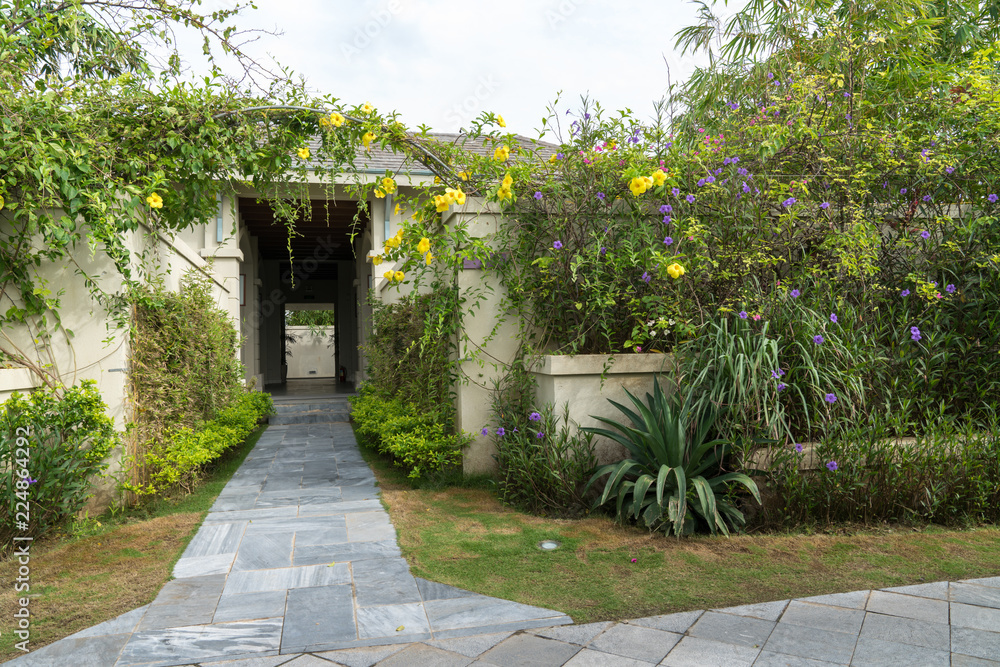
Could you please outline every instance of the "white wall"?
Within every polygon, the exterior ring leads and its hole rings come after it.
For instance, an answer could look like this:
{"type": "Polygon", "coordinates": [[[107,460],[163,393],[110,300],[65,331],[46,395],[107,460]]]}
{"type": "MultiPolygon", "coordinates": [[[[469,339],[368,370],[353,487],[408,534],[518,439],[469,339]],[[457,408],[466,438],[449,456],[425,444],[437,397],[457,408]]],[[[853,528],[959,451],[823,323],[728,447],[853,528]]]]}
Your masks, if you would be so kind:
{"type": "Polygon", "coordinates": [[[291,379],[300,378],[329,378],[337,376],[337,368],[334,353],[334,341],[335,327],[286,326],[286,335],[294,337],[296,341],[287,343],[288,354],[286,358],[288,369],[287,377],[291,379]]]}

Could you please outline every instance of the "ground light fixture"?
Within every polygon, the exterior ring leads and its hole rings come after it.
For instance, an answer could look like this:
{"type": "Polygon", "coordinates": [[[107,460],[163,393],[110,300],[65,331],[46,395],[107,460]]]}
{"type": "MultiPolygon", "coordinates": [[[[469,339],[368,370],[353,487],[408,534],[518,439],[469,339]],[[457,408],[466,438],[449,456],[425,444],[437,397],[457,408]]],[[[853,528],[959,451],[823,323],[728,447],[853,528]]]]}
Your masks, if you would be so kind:
{"type": "Polygon", "coordinates": [[[547,551],[552,551],[558,549],[561,543],[555,540],[543,540],[537,545],[540,550],[547,551]]]}

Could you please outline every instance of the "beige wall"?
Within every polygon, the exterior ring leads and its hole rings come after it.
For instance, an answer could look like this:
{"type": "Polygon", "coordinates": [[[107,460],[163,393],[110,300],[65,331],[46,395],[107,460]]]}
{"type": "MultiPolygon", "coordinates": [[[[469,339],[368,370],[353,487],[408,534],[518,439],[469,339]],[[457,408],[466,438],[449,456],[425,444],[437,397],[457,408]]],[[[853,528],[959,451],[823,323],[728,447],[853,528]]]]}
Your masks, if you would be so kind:
{"type": "Polygon", "coordinates": [[[286,360],[288,367],[287,378],[328,378],[337,376],[337,368],[334,356],[334,337],[335,327],[287,326],[285,334],[294,337],[296,341],[287,343],[287,349],[290,353],[286,360]]]}

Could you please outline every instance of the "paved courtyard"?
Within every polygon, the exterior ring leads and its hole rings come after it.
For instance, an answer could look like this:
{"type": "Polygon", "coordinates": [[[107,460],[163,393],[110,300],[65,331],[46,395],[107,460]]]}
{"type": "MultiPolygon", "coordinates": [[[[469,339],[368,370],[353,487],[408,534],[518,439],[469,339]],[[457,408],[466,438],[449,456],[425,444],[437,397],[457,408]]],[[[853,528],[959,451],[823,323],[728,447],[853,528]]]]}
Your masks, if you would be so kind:
{"type": "Polygon", "coordinates": [[[576,625],[560,612],[484,596],[413,577],[399,551],[395,531],[379,501],[374,476],[361,457],[347,418],[346,398],[330,396],[315,404],[299,398],[285,404],[282,415],[265,433],[220,496],[155,601],[147,605],[14,660],[7,665],[120,667],[188,665],[242,667],[305,667],[337,664],[356,667],[373,665],[635,667],[664,664],[674,667],[880,665],[1000,667],[1000,577],[960,582],[941,582],[873,591],[861,591],[716,610],[701,610],[625,621],[576,625]]]}

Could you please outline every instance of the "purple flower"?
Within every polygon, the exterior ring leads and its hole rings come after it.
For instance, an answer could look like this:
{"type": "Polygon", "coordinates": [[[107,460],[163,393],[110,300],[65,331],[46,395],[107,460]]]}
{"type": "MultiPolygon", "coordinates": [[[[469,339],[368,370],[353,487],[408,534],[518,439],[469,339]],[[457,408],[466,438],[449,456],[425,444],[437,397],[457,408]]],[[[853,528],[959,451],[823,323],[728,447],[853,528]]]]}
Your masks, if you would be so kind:
{"type": "Polygon", "coordinates": [[[673,196],[678,197],[680,193],[680,192],[679,188],[675,187],[671,189],[673,196]]]}
{"type": "Polygon", "coordinates": [[[930,234],[928,230],[923,230],[920,234],[921,237],[925,240],[930,238],[930,234]]]}
{"type": "Polygon", "coordinates": [[[536,438],[541,439],[545,437],[545,435],[544,433],[539,431],[536,435],[536,438]]]}
{"type": "Polygon", "coordinates": [[[831,313],[830,317],[830,321],[834,323],[837,323],[838,321],[837,315],[835,313],[831,313]]]}
{"type": "Polygon", "coordinates": [[[668,204],[663,204],[659,209],[660,213],[667,214],[671,213],[672,211],[672,206],[668,204]]]}
{"type": "Polygon", "coordinates": [[[742,186],[742,189],[744,193],[748,193],[750,192],[750,188],[746,182],[744,182],[742,186]]]}
{"type": "Polygon", "coordinates": [[[767,74],[767,78],[770,80],[774,79],[774,77],[773,73],[768,72],[770,73],[767,74]]]}
{"type": "Polygon", "coordinates": [[[830,205],[829,202],[823,202],[820,204],[820,208],[826,210],[824,209],[828,209],[830,205]]]}
{"type": "Polygon", "coordinates": [[[782,206],[786,208],[788,208],[797,203],[797,200],[793,197],[789,197],[789,198],[782,202],[782,206]]]}
{"type": "Polygon", "coordinates": [[[503,437],[505,434],[505,430],[503,427],[499,427],[496,432],[496,436],[503,437]]]}
{"type": "Polygon", "coordinates": [[[951,174],[955,171],[954,167],[951,166],[947,166],[945,170],[947,174],[951,174]]]}
{"type": "Polygon", "coordinates": [[[695,196],[692,194],[688,194],[686,197],[686,201],[689,203],[694,203],[695,201],[695,196]]]}
{"type": "Polygon", "coordinates": [[[603,201],[605,198],[605,194],[602,192],[598,192],[597,195],[596,195],[599,200],[603,201]]]}
{"type": "Polygon", "coordinates": [[[948,284],[945,289],[947,290],[945,291],[949,293],[953,293],[957,290],[954,284],[948,284]]]}
{"type": "Polygon", "coordinates": [[[802,444],[800,443],[796,443],[795,445],[794,443],[794,448],[797,453],[802,453],[804,448],[802,444]]]}
{"type": "Polygon", "coordinates": [[[562,242],[559,240],[557,240],[553,242],[553,248],[557,250],[562,248],[563,246],[562,242]]]}
{"type": "Polygon", "coordinates": [[[483,427],[481,431],[481,433],[484,437],[485,436],[489,434],[489,431],[488,427],[483,427]]]}
{"type": "Polygon", "coordinates": [[[671,223],[672,219],[670,215],[665,215],[662,220],[662,223],[666,225],[671,223]]]}
{"type": "Polygon", "coordinates": [[[649,273],[644,271],[641,278],[644,282],[648,284],[651,280],[651,277],[649,273]]]}
{"type": "Polygon", "coordinates": [[[536,191],[534,195],[534,197],[537,201],[538,200],[542,199],[543,195],[541,191],[536,191]]]}
{"type": "Polygon", "coordinates": [[[600,249],[600,254],[601,256],[605,256],[607,251],[607,248],[602,246],[600,249]]]}
{"type": "Polygon", "coordinates": [[[921,199],[925,202],[930,202],[931,200],[931,195],[927,194],[929,195],[926,195],[921,199]]]}
{"type": "Polygon", "coordinates": [[[739,103],[734,101],[730,101],[727,105],[730,109],[734,111],[738,109],[739,107],[739,103]]]}
{"type": "Polygon", "coordinates": [[[827,469],[831,472],[833,472],[837,470],[838,469],[838,465],[836,461],[832,460],[826,464],[827,469]]]}
{"type": "Polygon", "coordinates": [[[915,326],[910,328],[911,336],[912,341],[918,341],[922,338],[920,330],[915,326]]]}
{"type": "Polygon", "coordinates": [[[782,392],[787,386],[784,382],[779,382],[777,386],[777,391],[782,392]]]}
{"type": "Polygon", "coordinates": [[[992,203],[996,203],[998,200],[998,195],[994,193],[992,193],[988,195],[987,199],[992,203]]]}
{"type": "Polygon", "coordinates": [[[748,316],[747,312],[745,311],[740,311],[739,316],[742,319],[746,319],[748,316]]]}
{"type": "Polygon", "coordinates": [[[793,289],[792,291],[791,289],[790,295],[792,298],[796,298],[800,296],[801,292],[797,289],[793,289]]]}
{"type": "Polygon", "coordinates": [[[565,154],[560,152],[556,154],[556,158],[559,160],[561,160],[565,158],[565,154]]]}
{"type": "Polygon", "coordinates": [[[709,175],[705,180],[706,183],[714,183],[716,179],[715,178],[713,175],[709,175]]]}
{"type": "Polygon", "coordinates": [[[825,341],[822,335],[815,335],[813,338],[813,342],[816,344],[821,344],[825,341]]]}
{"type": "Polygon", "coordinates": [[[906,289],[905,289],[901,291],[900,296],[905,298],[909,296],[910,294],[910,290],[906,289]]]}
{"type": "Polygon", "coordinates": [[[827,393],[825,397],[825,401],[831,404],[836,403],[837,399],[836,395],[832,393],[827,393]]]}
{"type": "Polygon", "coordinates": [[[667,246],[672,245],[673,241],[672,237],[668,236],[666,238],[665,236],[663,243],[667,246]]]}
{"type": "Polygon", "coordinates": [[[703,187],[705,184],[705,180],[704,178],[697,180],[697,186],[699,187],[703,187]]]}
{"type": "Polygon", "coordinates": [[[905,188],[901,188],[900,193],[901,194],[905,194],[907,193],[907,189],[905,188]]]}
{"type": "MultiPolygon", "coordinates": [[[[737,169],[737,174],[741,176],[748,176],[749,172],[746,168],[741,167],[737,169]]],[[[738,158],[734,158],[734,162],[739,159],[738,158]]]]}
{"type": "Polygon", "coordinates": [[[785,375],[785,371],[779,368],[780,369],[772,370],[772,373],[771,371],[772,378],[777,379],[785,375]]]}
{"type": "Polygon", "coordinates": [[[38,482],[38,479],[32,479],[29,474],[29,476],[25,476],[21,478],[29,485],[29,486],[38,482]]]}
{"type": "Polygon", "coordinates": [[[537,412],[533,412],[529,414],[529,420],[533,422],[536,422],[541,420],[541,415],[537,412]]]}

